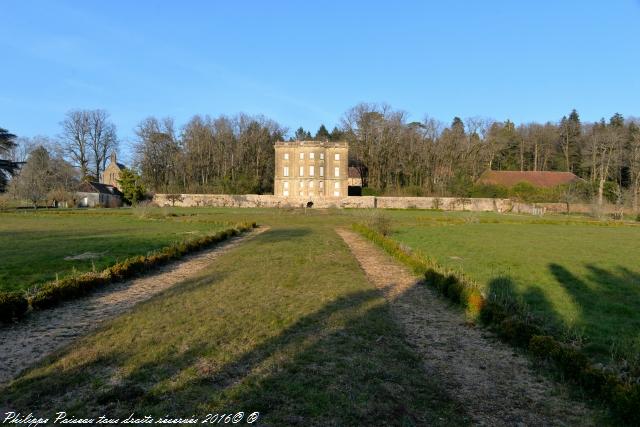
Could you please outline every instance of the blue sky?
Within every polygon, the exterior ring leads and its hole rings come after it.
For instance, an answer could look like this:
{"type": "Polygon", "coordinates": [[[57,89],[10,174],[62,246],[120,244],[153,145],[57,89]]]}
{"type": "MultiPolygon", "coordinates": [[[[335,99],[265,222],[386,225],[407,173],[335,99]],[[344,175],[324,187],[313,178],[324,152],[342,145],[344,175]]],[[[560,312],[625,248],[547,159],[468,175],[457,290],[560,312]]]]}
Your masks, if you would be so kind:
{"type": "Polygon", "coordinates": [[[393,1],[331,2],[275,1],[235,2],[155,1],[1,1],[0,49],[3,58],[0,70],[0,125],[22,136],[57,135],[65,112],[75,108],[103,108],[109,111],[125,144],[133,139],[133,127],[147,115],[172,116],[180,126],[195,114],[247,113],[267,115],[293,130],[300,125],[315,131],[321,122],[333,127],[347,109],[360,102],[384,102],[408,112],[412,120],[421,120],[426,114],[450,123],[453,116],[482,116],[519,122],[556,120],[576,107],[585,121],[618,113],[640,116],[640,2],[636,0],[586,1],[393,1]]]}

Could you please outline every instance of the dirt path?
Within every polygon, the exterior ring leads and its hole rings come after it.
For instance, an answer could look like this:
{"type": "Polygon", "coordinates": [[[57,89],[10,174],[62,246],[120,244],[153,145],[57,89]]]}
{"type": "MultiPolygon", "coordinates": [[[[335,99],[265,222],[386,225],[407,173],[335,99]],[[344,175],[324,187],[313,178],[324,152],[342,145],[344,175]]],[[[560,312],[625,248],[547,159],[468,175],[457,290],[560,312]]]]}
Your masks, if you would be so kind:
{"type": "Polygon", "coordinates": [[[0,385],[17,376],[21,371],[49,354],[99,326],[102,322],[124,312],[140,302],[146,300],[162,291],[187,279],[206,267],[217,258],[235,247],[245,240],[253,237],[267,230],[265,226],[221,243],[212,248],[189,256],[159,268],[150,274],[124,282],[111,284],[84,298],[67,302],[55,308],[33,313],[21,322],[0,328],[0,385]]]}
{"type": "Polygon", "coordinates": [[[467,326],[463,314],[437,295],[426,286],[418,284],[416,277],[384,252],[354,232],[340,229],[337,232],[347,244],[372,283],[381,290],[389,301],[395,319],[403,326],[409,343],[422,356],[427,374],[438,378],[450,395],[464,406],[475,423],[479,425],[539,426],[544,425],[594,425],[593,416],[583,403],[571,400],[562,391],[560,386],[542,377],[531,369],[527,359],[519,356],[507,345],[499,341],[486,330],[467,326]]]}

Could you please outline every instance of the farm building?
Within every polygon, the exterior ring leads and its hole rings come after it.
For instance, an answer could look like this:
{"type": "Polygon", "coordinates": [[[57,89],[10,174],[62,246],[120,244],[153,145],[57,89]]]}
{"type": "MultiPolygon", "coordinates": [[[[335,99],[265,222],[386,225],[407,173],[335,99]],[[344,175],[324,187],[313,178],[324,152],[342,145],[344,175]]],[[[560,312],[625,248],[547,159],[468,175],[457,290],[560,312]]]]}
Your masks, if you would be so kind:
{"type": "Polygon", "coordinates": [[[116,187],[102,183],[96,182],[83,182],[80,185],[76,194],[78,206],[83,207],[95,207],[99,206],[108,207],[118,207],[122,205],[122,197],[123,195],[116,187]]]}
{"type": "Polygon", "coordinates": [[[477,180],[477,184],[493,185],[497,185],[509,188],[521,183],[526,183],[539,188],[552,188],[561,185],[569,184],[581,180],[578,176],[570,172],[534,171],[499,171],[487,170],[477,180]]]}

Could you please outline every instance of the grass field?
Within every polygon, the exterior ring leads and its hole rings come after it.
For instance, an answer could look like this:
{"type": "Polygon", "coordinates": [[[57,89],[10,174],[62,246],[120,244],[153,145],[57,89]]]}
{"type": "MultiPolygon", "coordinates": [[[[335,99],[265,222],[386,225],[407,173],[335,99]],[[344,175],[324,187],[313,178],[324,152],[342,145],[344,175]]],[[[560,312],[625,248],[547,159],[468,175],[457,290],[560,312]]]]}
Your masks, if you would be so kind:
{"type": "Polygon", "coordinates": [[[511,292],[523,298],[534,311],[558,325],[572,329],[585,339],[585,350],[606,362],[612,351],[621,352],[627,356],[637,357],[640,350],[640,225],[605,225],[585,219],[557,217],[499,216],[492,214],[450,213],[407,211],[395,211],[391,213],[395,227],[392,238],[433,258],[443,265],[462,272],[485,288],[511,292]]]}
{"type": "Polygon", "coordinates": [[[104,414],[126,417],[131,413],[160,416],[258,411],[263,414],[260,425],[295,425],[313,420],[312,425],[463,425],[468,416],[428,377],[391,317],[384,299],[369,283],[345,244],[333,231],[336,225],[348,225],[354,218],[353,212],[313,212],[309,213],[261,210],[201,210],[201,220],[255,220],[272,228],[220,258],[197,278],[183,283],[137,307],[133,311],[110,322],[77,343],[42,362],[0,392],[0,406],[36,413],[54,408],[87,416],[104,414]]]}
{"type": "MultiPolygon", "coordinates": [[[[534,311],[558,325],[569,328],[586,339],[585,349],[598,358],[606,358],[613,350],[634,355],[640,354],[640,225],[609,225],[579,217],[550,216],[541,218],[519,215],[498,215],[490,213],[446,212],[411,210],[386,210],[394,229],[393,238],[436,259],[441,264],[463,272],[486,289],[497,288],[520,295],[534,311]]],[[[107,210],[0,213],[0,290],[25,290],[34,285],[72,272],[103,268],[129,256],[142,254],[176,241],[216,231],[238,221],[257,221],[265,225],[285,226],[291,221],[315,231],[318,227],[345,225],[366,220],[373,212],[360,210],[291,211],[264,209],[175,209],[152,210],[144,219],[134,210],[107,210]],[[99,256],[94,259],[68,261],[64,258],[92,251],[99,256]]]]}
{"type": "Polygon", "coordinates": [[[189,215],[167,216],[165,211],[156,210],[149,218],[142,218],[133,210],[102,210],[52,212],[44,211],[25,211],[17,213],[0,213],[0,291],[26,290],[35,285],[67,275],[74,271],[85,272],[93,269],[100,270],[130,256],[143,254],[175,242],[215,232],[230,226],[222,222],[217,222],[211,218],[197,218],[189,215]],[[91,252],[96,257],[76,260],[64,259],[91,252]]]}

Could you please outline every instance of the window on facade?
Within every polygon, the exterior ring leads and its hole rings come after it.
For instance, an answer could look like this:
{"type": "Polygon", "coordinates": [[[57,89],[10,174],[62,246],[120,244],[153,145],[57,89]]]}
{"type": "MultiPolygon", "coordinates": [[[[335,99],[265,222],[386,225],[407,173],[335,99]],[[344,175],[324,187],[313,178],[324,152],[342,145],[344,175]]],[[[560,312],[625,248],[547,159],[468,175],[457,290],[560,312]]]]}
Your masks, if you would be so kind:
{"type": "Polygon", "coordinates": [[[320,153],[320,160],[324,160],[324,153],[320,153]]]}
{"type": "Polygon", "coordinates": [[[313,188],[314,187],[314,183],[315,182],[311,181],[309,183],[309,188],[313,188]]]}
{"type": "Polygon", "coordinates": [[[339,177],[340,176],[339,169],[340,169],[339,167],[335,167],[334,170],[334,175],[335,177],[339,177]]]}
{"type": "Polygon", "coordinates": [[[289,153],[284,153],[284,157],[283,155],[284,160],[289,160],[289,153]]]}
{"type": "Polygon", "coordinates": [[[299,181],[299,188],[304,188],[304,181],[299,181]]]}
{"type": "Polygon", "coordinates": [[[340,155],[339,153],[335,153],[334,159],[337,161],[341,160],[340,159],[340,155]]]}
{"type": "Polygon", "coordinates": [[[283,195],[285,196],[289,196],[289,190],[283,190],[283,195]]]}
{"type": "Polygon", "coordinates": [[[320,181],[319,184],[319,188],[322,189],[324,188],[324,181],[320,181]]]}
{"type": "Polygon", "coordinates": [[[284,181],[283,186],[284,189],[288,189],[289,187],[289,183],[288,181],[284,181]]]}
{"type": "Polygon", "coordinates": [[[315,154],[316,153],[312,152],[310,153],[309,154],[309,159],[313,160],[315,156],[315,154]]]}
{"type": "Polygon", "coordinates": [[[299,196],[304,196],[304,191],[300,190],[302,191],[299,191],[299,196]]]}
{"type": "Polygon", "coordinates": [[[324,167],[322,166],[320,166],[320,175],[321,177],[324,176],[324,167]]]}
{"type": "Polygon", "coordinates": [[[289,167],[287,166],[286,165],[283,169],[283,176],[288,177],[289,175],[289,167]]]}
{"type": "Polygon", "coordinates": [[[300,166],[299,169],[299,176],[304,176],[304,166],[300,166]]]}
{"type": "Polygon", "coordinates": [[[340,196],[340,192],[339,190],[335,190],[334,192],[334,196],[340,196]]]}
{"type": "Polygon", "coordinates": [[[299,157],[301,160],[304,160],[304,152],[300,152],[299,157]]]}
{"type": "Polygon", "coordinates": [[[315,172],[314,167],[312,164],[310,167],[309,165],[309,176],[313,177],[315,172]]]}
{"type": "Polygon", "coordinates": [[[339,182],[335,182],[334,184],[334,188],[337,189],[341,188],[340,187],[340,183],[339,182]]]}

